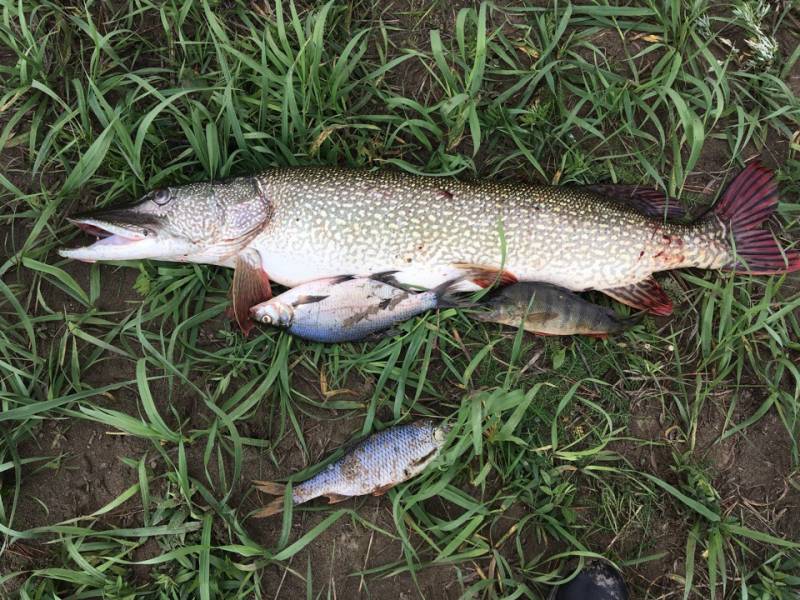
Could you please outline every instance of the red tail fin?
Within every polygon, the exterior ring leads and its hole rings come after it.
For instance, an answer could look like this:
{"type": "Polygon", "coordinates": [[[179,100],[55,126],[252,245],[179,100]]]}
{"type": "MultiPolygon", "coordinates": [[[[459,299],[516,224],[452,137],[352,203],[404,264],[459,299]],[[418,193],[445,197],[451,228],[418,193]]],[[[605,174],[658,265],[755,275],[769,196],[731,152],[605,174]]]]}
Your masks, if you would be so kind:
{"type": "Polygon", "coordinates": [[[739,272],[765,275],[785,273],[800,270],[800,254],[796,251],[783,251],[769,231],[758,229],[774,212],[778,204],[778,190],[772,171],[756,162],[752,162],[729,184],[722,197],[713,210],[714,214],[729,227],[734,240],[737,259],[728,264],[725,268],[739,272]]]}

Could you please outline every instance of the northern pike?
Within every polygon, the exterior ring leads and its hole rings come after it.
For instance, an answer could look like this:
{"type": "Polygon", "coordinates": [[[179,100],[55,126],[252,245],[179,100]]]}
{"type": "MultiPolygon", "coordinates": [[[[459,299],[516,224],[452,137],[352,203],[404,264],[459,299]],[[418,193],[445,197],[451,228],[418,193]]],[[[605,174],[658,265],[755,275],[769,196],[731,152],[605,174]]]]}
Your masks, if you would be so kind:
{"type": "Polygon", "coordinates": [[[545,281],[575,291],[598,290],[625,304],[660,315],[672,313],[671,301],[651,275],[656,272],[680,268],[724,269],[755,274],[780,274],[800,269],[800,252],[782,249],[770,231],[759,228],[778,207],[778,190],[771,171],[751,162],[729,185],[714,207],[694,222],[684,222],[679,203],[654,193],[616,186],[562,187],[421,176],[386,170],[369,171],[318,167],[279,169],[223,182],[196,183],[152,191],[132,207],[105,209],[72,218],[74,223],[102,239],[88,246],[61,251],[62,256],[86,261],[144,259],[205,263],[235,268],[232,289],[233,311],[241,327],[249,328],[249,308],[271,297],[270,279],[289,287],[325,277],[395,271],[398,283],[428,289],[472,271],[484,273],[460,284],[465,292],[496,282],[545,281]]]}
{"type": "Polygon", "coordinates": [[[476,311],[472,316],[480,320],[498,323],[514,327],[522,326],[526,331],[543,335],[587,335],[597,337],[606,337],[610,334],[618,333],[632,326],[640,320],[639,316],[627,318],[620,316],[613,310],[590,302],[569,290],[550,284],[534,282],[519,282],[490,292],[489,297],[481,302],[487,310],[476,311]]]}
{"type": "MultiPolygon", "coordinates": [[[[395,426],[373,434],[355,446],[341,458],[316,475],[292,487],[292,502],[295,506],[323,496],[328,498],[330,504],[343,501],[351,497],[369,494],[379,496],[395,486],[419,474],[437,457],[444,445],[449,428],[436,424],[432,419],[422,419],[409,424],[395,426]]],[[[286,485],[265,481],[254,481],[256,489],[268,494],[283,496],[286,485]]],[[[282,497],[273,500],[254,516],[265,517],[283,511],[284,501],[282,497]]]]}
{"type": "Polygon", "coordinates": [[[256,321],[285,329],[294,335],[308,340],[330,343],[361,340],[388,330],[394,325],[429,310],[455,304],[446,297],[459,282],[460,278],[445,282],[431,290],[416,293],[393,284],[393,272],[357,277],[349,275],[313,281],[294,287],[279,295],[250,309],[251,315],[256,321]]]}

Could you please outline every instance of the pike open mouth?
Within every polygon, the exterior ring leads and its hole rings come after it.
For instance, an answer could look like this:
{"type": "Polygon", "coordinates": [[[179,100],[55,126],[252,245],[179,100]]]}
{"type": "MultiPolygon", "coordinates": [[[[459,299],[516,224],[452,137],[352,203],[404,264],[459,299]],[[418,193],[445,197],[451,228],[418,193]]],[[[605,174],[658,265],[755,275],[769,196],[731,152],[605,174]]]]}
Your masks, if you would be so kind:
{"type": "MultiPolygon", "coordinates": [[[[86,262],[93,262],[107,258],[111,258],[108,254],[112,247],[122,249],[118,247],[131,247],[148,238],[147,230],[136,231],[123,226],[92,219],[70,219],[71,222],[81,229],[84,234],[76,247],[60,250],[59,254],[64,257],[77,259],[86,262]]],[[[118,258],[125,259],[124,255],[114,251],[118,258]]]]}
{"type": "Polygon", "coordinates": [[[102,225],[95,222],[75,221],[71,221],[76,225],[86,234],[96,239],[94,243],[104,245],[115,245],[131,243],[144,239],[146,234],[130,231],[118,226],[109,225],[102,225]]]}

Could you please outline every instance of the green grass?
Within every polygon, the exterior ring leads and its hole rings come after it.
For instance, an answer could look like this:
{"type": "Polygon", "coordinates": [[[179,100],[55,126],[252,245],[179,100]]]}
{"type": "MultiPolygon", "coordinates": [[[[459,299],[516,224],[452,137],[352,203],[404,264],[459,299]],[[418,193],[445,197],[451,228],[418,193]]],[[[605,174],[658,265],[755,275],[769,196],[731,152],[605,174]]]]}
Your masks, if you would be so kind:
{"type": "Polygon", "coordinates": [[[122,598],[345,597],[348,592],[394,598],[402,588],[430,597],[541,598],[585,558],[601,554],[621,565],[638,598],[794,598],[800,590],[800,533],[792,516],[800,500],[800,290],[797,277],[752,278],[707,272],[680,272],[660,279],[680,305],[670,320],[650,321],[614,341],[539,339],[476,323],[450,309],[403,324],[401,336],[375,344],[323,347],[264,330],[245,340],[224,317],[231,274],[221,268],[156,263],[85,266],[60,259],[53,251],[75,234],[64,217],[75,210],[134,198],[154,186],[253,173],[263,168],[303,164],[343,164],[392,168],[428,174],[490,177],[570,184],[612,180],[658,186],[699,208],[714,200],[707,191],[757,153],[776,166],[785,193],[777,225],[788,243],[800,239],[800,100],[796,94],[800,52],[800,6],[790,1],[759,19],[757,2],[720,5],[707,0],[539,6],[452,8],[449,3],[299,3],[130,0],[114,3],[0,0],[0,182],[5,255],[0,260],[0,575],[5,598],[122,598]],[[247,518],[260,502],[250,489],[250,478],[313,474],[343,441],[422,413],[447,417],[454,426],[447,450],[433,469],[376,500],[299,507],[267,523],[247,518]],[[109,453],[105,469],[84,474],[82,441],[100,439],[109,453]],[[67,505],[71,486],[87,477],[89,508],[67,505]]]}

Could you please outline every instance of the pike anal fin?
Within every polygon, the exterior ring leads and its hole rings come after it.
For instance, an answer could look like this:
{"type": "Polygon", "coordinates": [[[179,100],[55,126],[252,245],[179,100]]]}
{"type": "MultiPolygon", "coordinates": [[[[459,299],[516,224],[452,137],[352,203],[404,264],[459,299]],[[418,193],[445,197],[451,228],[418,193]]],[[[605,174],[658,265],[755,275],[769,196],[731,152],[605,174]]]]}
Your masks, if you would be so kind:
{"type": "Polygon", "coordinates": [[[647,312],[654,315],[666,316],[671,314],[673,310],[672,301],[652,276],[628,286],[599,290],[607,295],[622,303],[647,312]]]}
{"type": "Polygon", "coordinates": [[[260,256],[256,250],[247,250],[236,256],[235,268],[231,293],[233,316],[246,337],[254,324],[250,316],[250,308],[271,298],[272,292],[268,274],[262,269],[260,256]]]}

